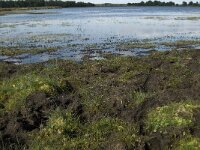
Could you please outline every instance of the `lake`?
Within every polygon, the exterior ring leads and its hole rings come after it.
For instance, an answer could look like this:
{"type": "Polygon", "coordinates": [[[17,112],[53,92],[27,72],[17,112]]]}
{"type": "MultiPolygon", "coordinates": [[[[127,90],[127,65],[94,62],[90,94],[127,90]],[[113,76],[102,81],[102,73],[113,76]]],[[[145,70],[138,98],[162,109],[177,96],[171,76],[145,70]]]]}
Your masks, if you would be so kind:
{"type": "Polygon", "coordinates": [[[171,42],[179,40],[199,40],[200,36],[200,9],[195,7],[95,7],[91,8],[71,8],[59,9],[37,10],[32,10],[25,13],[0,16],[0,47],[24,49],[45,48],[55,48],[56,50],[50,52],[46,52],[34,54],[26,53],[14,56],[0,56],[0,60],[7,61],[13,61],[17,63],[32,63],[46,61],[50,59],[60,58],[65,59],[71,59],[79,61],[86,57],[93,59],[101,59],[103,53],[109,53],[125,55],[137,55],[150,50],[168,50],[171,48],[165,46],[145,47],[138,46],[132,47],[122,45],[125,43],[147,41],[151,43],[166,42],[171,42]]]}

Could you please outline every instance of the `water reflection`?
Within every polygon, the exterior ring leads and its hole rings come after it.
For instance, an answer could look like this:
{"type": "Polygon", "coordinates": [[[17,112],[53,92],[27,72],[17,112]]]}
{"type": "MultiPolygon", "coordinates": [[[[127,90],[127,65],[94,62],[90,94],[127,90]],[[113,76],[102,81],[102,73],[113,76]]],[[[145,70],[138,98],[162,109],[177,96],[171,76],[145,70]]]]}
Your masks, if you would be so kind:
{"type": "MultiPolygon", "coordinates": [[[[158,39],[161,41],[168,41],[180,39],[185,39],[200,38],[200,32],[199,28],[200,24],[200,8],[180,7],[126,7],[104,8],[98,7],[96,8],[76,8],[44,10],[34,10],[34,12],[49,12],[46,14],[16,14],[0,16],[0,46],[9,47],[13,47],[14,46],[22,48],[45,47],[61,47],[64,49],[51,54],[39,54],[34,56],[30,56],[31,62],[44,61],[53,58],[81,58],[83,54],[84,48],[87,44],[98,44],[102,49],[112,49],[113,53],[117,52],[115,48],[115,43],[131,40],[158,39]],[[72,49],[76,49],[76,52],[73,52],[72,49]]],[[[21,58],[20,56],[21,61],[27,63],[27,57],[21,58]]],[[[136,54],[130,51],[125,53],[125,55],[129,55],[136,54]]]]}

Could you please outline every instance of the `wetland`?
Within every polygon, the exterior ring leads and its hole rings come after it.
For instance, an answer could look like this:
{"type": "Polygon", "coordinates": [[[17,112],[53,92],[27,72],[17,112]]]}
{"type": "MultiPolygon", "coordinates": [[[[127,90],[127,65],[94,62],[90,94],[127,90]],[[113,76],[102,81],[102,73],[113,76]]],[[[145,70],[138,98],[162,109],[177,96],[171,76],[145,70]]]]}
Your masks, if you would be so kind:
{"type": "MultiPolygon", "coordinates": [[[[90,8],[75,8],[51,9],[29,10],[19,10],[17,14],[8,14],[0,17],[0,60],[7,61],[11,61],[19,64],[43,62],[52,59],[71,59],[76,61],[80,61],[86,57],[92,59],[102,59],[102,54],[110,53],[118,55],[142,55],[147,53],[147,51],[157,50],[161,51],[170,50],[172,45],[177,45],[175,44],[161,44],[164,43],[178,43],[181,41],[191,40],[199,41],[200,36],[200,32],[199,28],[200,24],[199,20],[200,14],[199,8],[195,7],[94,7],[90,8]],[[16,48],[16,52],[12,52],[13,48],[16,48]],[[40,50],[47,48],[47,52],[40,50]],[[54,49],[54,50],[49,53],[49,49],[54,49]],[[8,54],[6,54],[4,49],[5,47],[8,54]]],[[[191,42],[191,46],[200,47],[196,42],[193,46],[191,42]]]]}
{"type": "Polygon", "coordinates": [[[157,150],[168,149],[177,150],[200,149],[200,143],[200,27],[200,9],[195,7],[95,7],[91,8],[74,8],[27,10],[16,14],[10,13],[0,16],[0,150],[26,149],[37,150],[43,149],[52,150],[56,149],[63,150],[89,150],[107,149],[112,150],[157,150]]]}

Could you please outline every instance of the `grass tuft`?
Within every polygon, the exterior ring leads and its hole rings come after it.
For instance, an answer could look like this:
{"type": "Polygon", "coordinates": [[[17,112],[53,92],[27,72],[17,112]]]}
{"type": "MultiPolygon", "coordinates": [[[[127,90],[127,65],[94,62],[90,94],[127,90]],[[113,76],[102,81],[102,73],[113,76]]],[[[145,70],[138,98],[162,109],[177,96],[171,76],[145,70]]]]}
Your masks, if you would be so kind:
{"type": "Polygon", "coordinates": [[[43,91],[50,94],[55,92],[54,87],[58,86],[59,84],[59,82],[54,80],[50,78],[44,77],[37,75],[34,73],[28,73],[28,74],[16,76],[16,77],[2,81],[0,87],[0,102],[4,104],[7,111],[10,110],[14,110],[12,109],[18,108],[22,106],[25,99],[28,95],[36,91],[43,91]]]}
{"type": "Polygon", "coordinates": [[[193,110],[200,107],[199,105],[195,105],[195,104],[189,101],[188,102],[172,103],[168,105],[160,107],[158,107],[155,109],[151,110],[148,114],[146,124],[147,131],[148,130],[152,132],[163,131],[168,127],[186,127],[192,125],[193,121],[193,110]]]}
{"type": "Polygon", "coordinates": [[[137,138],[135,125],[129,123],[129,124],[121,120],[112,118],[107,118],[105,117],[90,123],[81,124],[79,119],[73,117],[73,114],[69,112],[60,111],[58,108],[51,116],[46,126],[39,131],[39,134],[32,134],[33,140],[31,144],[31,149],[46,149],[50,150],[55,148],[60,149],[100,149],[107,146],[111,143],[116,142],[122,142],[128,145],[134,144],[138,139],[137,138]]]}
{"type": "Polygon", "coordinates": [[[188,136],[182,139],[177,143],[177,147],[174,149],[179,150],[199,150],[200,148],[200,139],[192,136],[190,136],[192,135],[188,136]]]}

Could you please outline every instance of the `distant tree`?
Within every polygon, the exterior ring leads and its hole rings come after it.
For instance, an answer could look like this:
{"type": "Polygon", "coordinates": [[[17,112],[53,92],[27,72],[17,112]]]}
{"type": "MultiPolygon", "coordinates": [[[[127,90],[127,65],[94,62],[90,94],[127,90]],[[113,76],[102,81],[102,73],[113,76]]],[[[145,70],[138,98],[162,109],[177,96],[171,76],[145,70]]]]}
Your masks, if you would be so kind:
{"type": "Polygon", "coordinates": [[[143,1],[139,4],[144,5],[145,5],[145,2],[143,1]]]}
{"type": "Polygon", "coordinates": [[[166,5],[167,6],[175,6],[176,4],[174,2],[170,1],[171,2],[167,2],[166,5]]]}
{"type": "Polygon", "coordinates": [[[199,2],[195,2],[197,3],[194,3],[194,6],[200,6],[199,2]]]}
{"type": "Polygon", "coordinates": [[[187,2],[183,1],[182,4],[182,6],[187,6],[187,2]]]}
{"type": "Polygon", "coordinates": [[[189,6],[193,6],[194,4],[191,0],[188,5],[189,6]]]}
{"type": "MultiPolygon", "coordinates": [[[[79,2],[73,1],[52,0],[51,0],[0,0],[0,8],[20,7],[38,7],[51,6],[68,7],[91,7],[95,6],[94,4],[90,3],[79,2]]],[[[168,2],[162,2],[158,0],[153,1],[151,0],[150,0],[146,2],[142,1],[138,3],[128,3],[127,6],[200,6],[200,4],[197,2],[195,3],[192,1],[188,3],[184,1],[183,1],[181,5],[176,4],[173,2],[172,1],[168,2]]],[[[120,5],[116,5],[108,3],[105,3],[105,4],[101,6],[122,6],[120,5]]]]}
{"type": "Polygon", "coordinates": [[[95,6],[94,4],[90,3],[79,2],[71,1],[52,0],[0,0],[0,7],[2,8],[19,7],[38,7],[51,6],[68,7],[90,7],[95,6]]]}
{"type": "Polygon", "coordinates": [[[157,0],[153,1],[149,0],[150,1],[144,2],[142,1],[138,3],[128,3],[127,6],[200,6],[200,5],[197,1],[196,3],[192,2],[192,1],[188,3],[184,1],[183,1],[181,5],[177,4],[176,3],[171,1],[167,2],[162,2],[157,0]]]}
{"type": "Polygon", "coordinates": [[[142,1],[139,3],[129,3],[126,5],[131,6],[174,6],[177,5],[173,2],[172,1],[168,2],[162,2],[157,0],[153,1],[150,0],[146,2],[142,1]]]}
{"type": "Polygon", "coordinates": [[[146,4],[148,6],[154,6],[154,3],[150,0],[151,1],[147,1],[146,4]]]}

